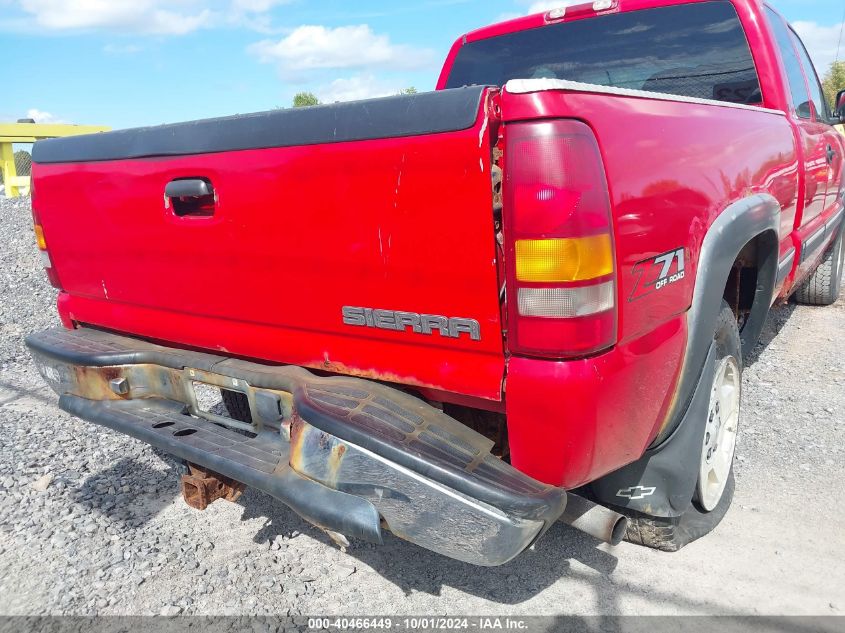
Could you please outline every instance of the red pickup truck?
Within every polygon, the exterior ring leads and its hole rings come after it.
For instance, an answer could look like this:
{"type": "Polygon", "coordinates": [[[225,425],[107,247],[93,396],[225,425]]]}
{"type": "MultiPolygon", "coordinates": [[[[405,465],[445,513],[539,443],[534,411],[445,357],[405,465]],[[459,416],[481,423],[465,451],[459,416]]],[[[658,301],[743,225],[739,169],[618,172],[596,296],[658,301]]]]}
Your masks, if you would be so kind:
{"type": "Polygon", "coordinates": [[[36,235],[64,327],[32,334],[27,345],[64,411],[142,440],[184,461],[183,493],[194,508],[237,495],[244,485],[264,490],[343,543],[348,536],[381,543],[384,530],[448,556],[480,565],[502,564],[522,552],[558,519],[615,544],[622,538],[669,551],[714,528],[731,504],[743,357],[754,345],[772,303],[790,296],[816,306],[836,301],[843,268],[843,144],[805,47],[776,11],[756,0],[598,0],[481,28],[456,40],[433,92],[42,141],[34,146],[32,204],[36,235]],[[207,389],[220,389],[226,410],[205,404],[207,389]]]}

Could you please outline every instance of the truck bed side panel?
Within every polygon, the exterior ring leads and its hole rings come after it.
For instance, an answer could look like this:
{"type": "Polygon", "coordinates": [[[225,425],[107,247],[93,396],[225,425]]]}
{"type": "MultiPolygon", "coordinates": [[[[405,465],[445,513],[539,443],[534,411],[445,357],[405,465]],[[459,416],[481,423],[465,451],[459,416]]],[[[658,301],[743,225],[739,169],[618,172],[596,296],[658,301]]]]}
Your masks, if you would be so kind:
{"type": "Polygon", "coordinates": [[[769,193],[781,204],[780,255],[789,250],[796,207],[798,164],[791,128],[784,117],[775,112],[672,100],[557,90],[503,95],[502,104],[506,139],[508,120],[523,121],[539,110],[549,117],[574,117],[585,121],[597,135],[610,187],[617,261],[618,345],[612,352],[589,359],[560,363],[522,359],[508,364],[507,415],[513,465],[544,482],[570,487],[581,485],[638,458],[677,408],[686,405],[675,401],[676,389],[685,358],[686,325],[684,316],[691,304],[700,245],[707,230],[719,213],[734,201],[756,193],[769,193]],[[640,285],[657,256],[680,249],[684,249],[684,276],[656,291],[640,285]]]}

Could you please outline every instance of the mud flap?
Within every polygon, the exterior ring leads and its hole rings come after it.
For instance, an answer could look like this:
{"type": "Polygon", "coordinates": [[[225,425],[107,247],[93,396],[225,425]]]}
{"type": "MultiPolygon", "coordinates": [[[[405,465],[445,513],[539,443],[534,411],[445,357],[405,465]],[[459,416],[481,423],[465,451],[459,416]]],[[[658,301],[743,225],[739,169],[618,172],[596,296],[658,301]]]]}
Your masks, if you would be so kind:
{"type": "Polygon", "coordinates": [[[714,365],[716,352],[715,344],[711,344],[691,401],[681,422],[672,434],[658,446],[650,449],[638,460],[593,482],[590,487],[592,495],[601,503],[657,517],[676,517],[682,515],[689,509],[697,481],[700,457],[711,388],[712,372],[704,370],[714,365]]]}

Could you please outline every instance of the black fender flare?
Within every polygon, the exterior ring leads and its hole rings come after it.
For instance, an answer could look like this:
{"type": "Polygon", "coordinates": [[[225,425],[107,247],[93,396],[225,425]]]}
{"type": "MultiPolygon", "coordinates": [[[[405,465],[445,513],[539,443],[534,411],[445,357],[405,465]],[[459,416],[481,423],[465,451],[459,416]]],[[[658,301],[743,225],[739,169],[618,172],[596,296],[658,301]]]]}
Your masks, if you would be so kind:
{"type": "Polygon", "coordinates": [[[778,258],[778,232],[781,207],[775,198],[767,194],[756,194],[732,203],[712,223],[702,240],[691,304],[686,316],[688,332],[684,361],[673,402],[662,430],[640,459],[593,482],[590,491],[600,502],[657,516],[669,517],[682,515],[689,508],[697,478],[704,426],[698,422],[704,419],[709,402],[710,380],[703,370],[713,362],[713,336],[725,288],[733,263],[746,244],[764,235],[764,247],[757,249],[757,282],[751,311],[740,333],[742,350],[749,351],[758,338],[773,298],[777,280],[778,258]]]}
{"type": "Polygon", "coordinates": [[[775,198],[767,194],[756,194],[732,203],[713,222],[703,238],[699,256],[692,301],[687,314],[687,342],[683,367],[677,388],[674,407],[669,413],[664,428],[652,445],[658,445],[679,425],[691,401],[693,392],[701,376],[705,358],[711,342],[724,291],[733,263],[745,245],[763,235],[769,243],[757,253],[757,282],[751,311],[740,333],[740,337],[743,353],[749,352],[758,339],[773,299],[777,279],[778,257],[778,232],[781,207],[775,198]]]}

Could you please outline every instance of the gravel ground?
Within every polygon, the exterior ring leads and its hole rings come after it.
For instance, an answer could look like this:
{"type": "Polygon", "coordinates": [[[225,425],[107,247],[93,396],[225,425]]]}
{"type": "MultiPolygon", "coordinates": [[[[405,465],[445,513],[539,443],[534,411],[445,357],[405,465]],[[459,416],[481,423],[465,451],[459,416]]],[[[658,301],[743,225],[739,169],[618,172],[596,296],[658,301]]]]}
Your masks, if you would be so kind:
{"type": "Polygon", "coordinates": [[[845,520],[843,516],[845,409],[845,302],[826,308],[783,306],[773,310],[761,345],[745,373],[744,415],[736,465],[737,493],[732,509],[716,532],[673,555],[625,544],[611,548],[563,525],[555,526],[535,547],[504,567],[481,569],[449,560],[389,536],[380,548],[356,542],[343,553],[320,532],[263,494],[249,491],[236,503],[217,502],[201,513],[186,506],[179,494],[174,464],[143,444],[63,414],[32,366],[21,339],[26,333],[55,324],[54,294],[40,269],[31,228],[28,201],[0,199],[0,465],[0,613],[7,614],[480,614],[845,614],[845,520]]]}

